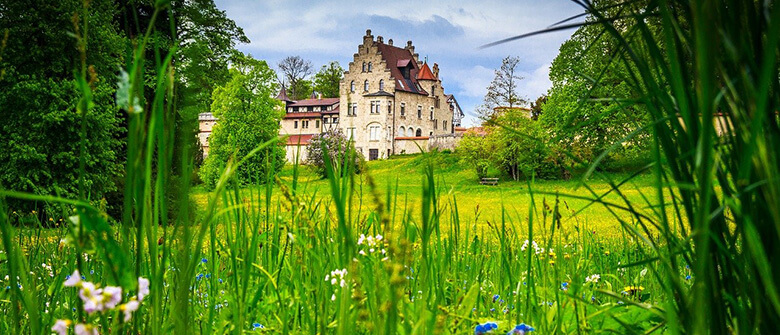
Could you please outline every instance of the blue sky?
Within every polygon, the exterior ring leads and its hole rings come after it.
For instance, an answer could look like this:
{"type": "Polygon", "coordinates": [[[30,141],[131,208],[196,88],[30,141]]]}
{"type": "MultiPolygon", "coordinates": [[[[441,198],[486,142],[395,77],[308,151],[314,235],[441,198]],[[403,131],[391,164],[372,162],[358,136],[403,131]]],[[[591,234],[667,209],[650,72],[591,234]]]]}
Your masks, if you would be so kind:
{"type": "Polygon", "coordinates": [[[545,28],[555,22],[583,12],[581,7],[569,0],[511,1],[369,1],[333,0],[315,1],[293,0],[215,0],[218,7],[243,28],[251,43],[238,45],[239,50],[266,61],[274,68],[280,59],[290,55],[298,55],[311,61],[316,70],[331,60],[337,61],[346,69],[367,29],[371,29],[374,36],[383,36],[385,41],[392,38],[396,45],[403,45],[411,39],[421,58],[428,57],[429,63],[438,62],[445,92],[455,95],[467,116],[466,126],[478,124],[474,110],[482,101],[487,87],[494,76],[493,70],[501,65],[501,59],[509,55],[521,57],[518,68],[524,78],[519,87],[519,93],[532,101],[550,88],[548,69],[560,46],[574,31],[570,30],[541,35],[487,49],[479,49],[480,45],[516,35],[545,28]]]}

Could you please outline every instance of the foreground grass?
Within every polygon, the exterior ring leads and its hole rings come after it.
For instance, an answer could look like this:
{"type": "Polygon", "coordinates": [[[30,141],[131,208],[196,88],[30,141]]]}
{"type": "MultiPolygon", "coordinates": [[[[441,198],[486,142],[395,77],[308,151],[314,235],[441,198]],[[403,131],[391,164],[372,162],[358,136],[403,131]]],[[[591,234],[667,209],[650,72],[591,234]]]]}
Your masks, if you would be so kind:
{"type": "MultiPolygon", "coordinates": [[[[569,205],[529,192],[526,184],[505,182],[496,187],[475,185],[475,179],[443,157],[404,157],[371,163],[364,175],[330,184],[304,172],[296,187],[291,181],[292,170],[285,170],[278,183],[223,192],[214,220],[191,227],[206,232],[202,256],[187,255],[197,264],[185,279],[182,262],[180,227],[166,225],[139,233],[149,236],[141,258],[149,261],[135,263],[143,275],[156,266],[160,276],[154,280],[150,295],[130,322],[122,322],[119,310],[85,316],[87,320],[112,333],[164,333],[167,328],[157,329],[153,320],[175,320],[168,297],[175,297],[181,281],[188,283],[188,329],[195,334],[260,332],[299,334],[321,333],[356,334],[470,334],[478,323],[495,322],[503,333],[520,323],[532,324],[539,333],[640,333],[664,328],[659,306],[667,299],[653,277],[654,265],[643,263],[642,245],[623,234],[617,224],[596,224],[594,217],[608,216],[595,206],[575,215],[577,200],[569,205]],[[441,172],[434,166],[443,162],[451,169],[441,172]],[[339,194],[340,184],[353,191],[339,194]]],[[[46,306],[46,313],[37,316],[46,329],[57,319],[77,320],[84,317],[77,290],[61,285],[67,275],[79,267],[86,281],[112,286],[118,283],[102,259],[113,251],[99,246],[100,235],[84,235],[81,241],[67,242],[74,233],[74,224],[51,229],[23,229],[14,234],[30,274],[13,283],[40,306],[46,306]]],[[[13,310],[11,282],[4,278],[5,291],[0,291],[0,311],[7,315],[13,310]]],[[[551,191],[571,192],[576,182],[548,181],[533,186],[551,191]]],[[[14,332],[30,329],[28,324],[16,325],[8,317],[0,318],[0,332],[14,332]]],[[[124,233],[119,225],[108,229],[118,240],[137,235],[134,228],[124,233]]],[[[679,280],[690,280],[690,270],[679,268],[679,280]]],[[[206,197],[202,190],[193,197],[206,197]]]]}

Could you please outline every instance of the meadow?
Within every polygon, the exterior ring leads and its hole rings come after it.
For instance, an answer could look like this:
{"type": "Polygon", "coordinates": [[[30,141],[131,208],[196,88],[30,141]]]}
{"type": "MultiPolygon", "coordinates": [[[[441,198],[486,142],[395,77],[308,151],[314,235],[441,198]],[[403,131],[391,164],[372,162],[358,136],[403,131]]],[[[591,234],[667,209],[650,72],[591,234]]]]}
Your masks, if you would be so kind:
{"type": "MultiPolygon", "coordinates": [[[[322,180],[304,167],[287,166],[274,183],[224,191],[219,197],[197,188],[192,192],[200,211],[209,208],[209,199],[218,199],[201,251],[184,257],[170,240],[187,227],[165,226],[143,232],[148,257],[157,255],[158,262],[136,264],[144,273],[156,265],[160,274],[127,324],[120,321],[131,296],[86,317],[102,329],[123,332],[138,326],[150,333],[167,331],[145,324],[173,317],[168,301],[183,289],[191,296],[187,309],[190,319],[188,328],[200,333],[407,333],[474,333],[478,325],[494,324],[503,333],[525,323],[540,333],[604,332],[641,333],[663,326],[656,304],[664,301],[664,292],[654,283],[651,265],[642,264],[642,250],[602,205],[593,205],[579,212],[588,202],[552,194],[577,194],[578,181],[501,182],[498,186],[479,185],[476,176],[449,153],[436,153],[369,162],[366,172],[338,181],[350,191],[342,198],[332,189],[334,178],[322,180]],[[181,287],[182,259],[194,262],[185,288],[181,287]]],[[[3,311],[9,316],[11,285],[17,285],[44,313],[37,315],[42,325],[53,325],[56,319],[76,320],[84,316],[77,290],[63,284],[78,266],[84,281],[108,288],[116,274],[101,261],[101,256],[113,258],[99,247],[99,236],[86,237],[84,246],[71,245],[79,230],[71,224],[47,229],[23,228],[11,235],[24,252],[25,273],[16,281],[3,278],[3,311]]],[[[652,191],[648,174],[634,179],[637,195],[652,191]]],[[[608,184],[590,183],[592,191],[609,190],[608,184]]],[[[122,241],[118,225],[105,232],[122,241]]],[[[4,330],[19,329],[5,317],[4,330]]],[[[690,279],[690,273],[680,270],[679,277],[690,279]]]]}
{"type": "MultiPolygon", "coordinates": [[[[599,172],[600,155],[583,174],[569,181],[501,182],[499,186],[483,186],[451,155],[439,153],[371,162],[363,173],[354,175],[351,166],[327,162],[328,178],[320,181],[304,168],[286,167],[278,176],[267,172],[250,184],[242,184],[235,174],[249,159],[277,145],[278,137],[259,144],[246,154],[228,159],[212,192],[193,185],[191,151],[174,151],[176,140],[192,134],[176,126],[175,49],[159,51],[145,60],[155,26],[150,24],[119,78],[117,101],[128,113],[120,215],[109,217],[103,199],[91,199],[86,186],[88,126],[82,121],[79,139],[79,165],[68,174],[77,182],[77,197],[0,189],[0,334],[377,334],[654,334],[774,334],[780,319],[780,178],[780,121],[777,111],[780,107],[780,5],[754,1],[652,1],[597,8],[590,2],[575,1],[588,11],[587,23],[563,21],[531,35],[593,24],[620,45],[613,59],[626,70],[632,98],[620,104],[642,104],[652,122],[640,129],[649,133],[651,163],[637,173],[615,174],[599,172]],[[7,210],[7,199],[46,204],[48,214],[7,210]],[[615,9],[626,16],[604,17],[607,9],[615,9]],[[714,122],[727,119],[718,132],[714,122]]],[[[74,111],[83,117],[94,112],[93,89],[96,78],[86,62],[87,47],[76,30],[82,62],[73,84],[80,94],[74,111]]],[[[152,23],[169,3],[158,0],[152,12],[152,23]]],[[[530,35],[522,35],[495,43],[507,43],[530,35]]]]}

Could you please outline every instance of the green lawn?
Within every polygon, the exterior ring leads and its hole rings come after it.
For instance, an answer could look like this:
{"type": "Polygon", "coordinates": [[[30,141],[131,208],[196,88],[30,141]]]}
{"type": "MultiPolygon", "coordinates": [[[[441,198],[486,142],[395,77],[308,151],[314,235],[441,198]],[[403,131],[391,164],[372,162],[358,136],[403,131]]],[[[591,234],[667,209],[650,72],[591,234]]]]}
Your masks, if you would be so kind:
{"type": "MultiPolygon", "coordinates": [[[[595,198],[588,188],[600,196],[612,189],[604,179],[590,178],[584,187],[581,176],[576,176],[569,180],[512,181],[508,178],[502,178],[497,186],[481,185],[474,169],[459,161],[454,154],[438,153],[432,154],[440,197],[446,204],[456,200],[461,222],[476,222],[480,224],[500,221],[503,207],[507,219],[522,226],[527,224],[532,193],[537,205],[536,209],[541,210],[545,203],[552,207],[555,202],[555,193],[560,194],[560,208],[563,224],[586,226],[609,237],[620,233],[619,224],[615,214],[630,222],[629,214],[616,208],[613,213],[601,204],[593,204],[588,200],[574,198],[570,196],[595,198]],[[581,210],[577,216],[572,215],[581,210]]],[[[360,209],[360,215],[366,215],[374,206],[365,174],[373,176],[384,201],[386,192],[397,193],[396,208],[400,211],[406,210],[414,216],[419,214],[422,195],[422,180],[426,157],[420,155],[397,156],[391,159],[367,162],[367,173],[356,176],[354,210],[360,209]]],[[[656,190],[653,186],[653,177],[649,172],[638,176],[622,187],[620,193],[642,212],[648,207],[647,201],[657,202],[656,190]]],[[[322,180],[306,166],[299,166],[299,187],[302,194],[313,195],[326,201],[330,201],[330,188],[327,180],[322,180]]],[[[293,181],[293,165],[287,165],[279,176],[282,182],[289,186],[293,181]]],[[[205,206],[208,193],[205,189],[197,187],[194,196],[198,203],[205,206]]],[[[625,206],[625,201],[613,191],[603,201],[625,206]]],[[[617,183],[629,177],[628,173],[607,173],[607,177],[617,183]]],[[[278,195],[278,185],[276,185],[274,194],[278,195]]]]}

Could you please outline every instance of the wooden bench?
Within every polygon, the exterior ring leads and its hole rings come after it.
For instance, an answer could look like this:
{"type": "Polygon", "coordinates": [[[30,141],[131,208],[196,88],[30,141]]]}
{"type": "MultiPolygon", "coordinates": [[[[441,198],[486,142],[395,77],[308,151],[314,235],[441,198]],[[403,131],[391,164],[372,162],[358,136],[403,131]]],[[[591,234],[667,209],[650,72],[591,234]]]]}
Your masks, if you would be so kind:
{"type": "Polygon", "coordinates": [[[499,178],[481,178],[480,183],[480,184],[485,185],[498,185],[499,178]]]}

